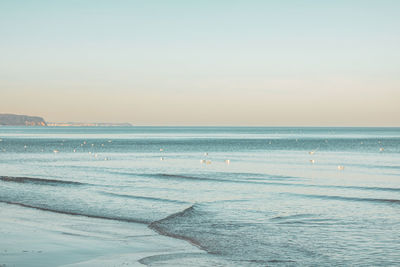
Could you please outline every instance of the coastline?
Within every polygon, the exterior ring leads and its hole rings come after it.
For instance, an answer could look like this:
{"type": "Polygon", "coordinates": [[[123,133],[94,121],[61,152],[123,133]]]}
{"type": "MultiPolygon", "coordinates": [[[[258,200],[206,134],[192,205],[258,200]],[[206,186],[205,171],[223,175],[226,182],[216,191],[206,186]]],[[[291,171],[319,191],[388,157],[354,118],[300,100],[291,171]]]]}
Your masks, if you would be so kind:
{"type": "Polygon", "coordinates": [[[0,266],[110,266],[146,266],[147,259],[155,258],[192,257],[207,253],[183,240],[177,239],[161,235],[152,230],[145,224],[86,217],[87,216],[61,214],[5,203],[0,203],[1,216],[0,223],[0,234],[2,238],[0,242],[0,266]]]}

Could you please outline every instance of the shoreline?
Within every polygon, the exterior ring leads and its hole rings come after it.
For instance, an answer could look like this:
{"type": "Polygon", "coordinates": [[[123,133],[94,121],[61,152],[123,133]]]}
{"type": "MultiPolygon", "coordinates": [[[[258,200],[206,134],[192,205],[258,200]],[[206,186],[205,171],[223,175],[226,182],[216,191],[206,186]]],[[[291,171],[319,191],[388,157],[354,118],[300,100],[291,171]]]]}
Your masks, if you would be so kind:
{"type": "Polygon", "coordinates": [[[0,266],[69,266],[145,266],[149,258],[167,258],[204,255],[206,252],[184,240],[163,235],[152,229],[146,224],[89,217],[81,215],[71,215],[51,212],[9,203],[1,202],[0,207],[0,234],[2,238],[0,242],[0,266]]]}

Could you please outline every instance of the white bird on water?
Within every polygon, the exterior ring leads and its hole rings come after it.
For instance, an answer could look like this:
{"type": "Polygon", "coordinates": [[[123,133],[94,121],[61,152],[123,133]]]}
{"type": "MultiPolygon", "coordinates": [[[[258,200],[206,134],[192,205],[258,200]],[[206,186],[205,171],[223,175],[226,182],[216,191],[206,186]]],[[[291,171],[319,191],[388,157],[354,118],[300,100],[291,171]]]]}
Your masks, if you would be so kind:
{"type": "Polygon", "coordinates": [[[344,166],[340,165],[336,168],[338,168],[338,170],[344,170],[344,166]]]}
{"type": "Polygon", "coordinates": [[[316,148],[318,149],[315,149],[309,152],[310,155],[312,155],[320,148],[316,148]]]}

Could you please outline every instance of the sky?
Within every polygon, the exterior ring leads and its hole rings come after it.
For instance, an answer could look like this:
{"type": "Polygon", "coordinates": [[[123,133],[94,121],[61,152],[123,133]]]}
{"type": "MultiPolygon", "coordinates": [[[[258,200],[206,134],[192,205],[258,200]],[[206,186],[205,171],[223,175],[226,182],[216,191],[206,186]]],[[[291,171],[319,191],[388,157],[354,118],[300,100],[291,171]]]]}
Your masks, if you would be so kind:
{"type": "Polygon", "coordinates": [[[50,122],[76,121],[81,122],[129,122],[135,125],[286,126],[400,126],[400,1],[393,0],[335,1],[288,0],[264,1],[206,0],[200,1],[178,0],[54,1],[0,0],[0,112],[41,116],[50,122]]]}

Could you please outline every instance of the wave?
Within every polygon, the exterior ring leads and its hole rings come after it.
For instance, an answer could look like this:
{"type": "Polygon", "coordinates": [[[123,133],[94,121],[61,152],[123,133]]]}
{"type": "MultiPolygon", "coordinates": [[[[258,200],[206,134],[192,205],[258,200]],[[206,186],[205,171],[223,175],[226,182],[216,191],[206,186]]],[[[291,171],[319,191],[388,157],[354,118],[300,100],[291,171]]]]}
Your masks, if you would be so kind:
{"type": "Polygon", "coordinates": [[[45,207],[32,205],[18,202],[15,202],[0,200],[1,203],[4,203],[12,205],[17,205],[22,207],[31,208],[44,211],[62,214],[68,215],[79,216],[83,216],[91,218],[110,220],[126,222],[135,223],[145,224],[149,224],[149,221],[142,220],[123,217],[116,217],[99,215],[80,212],[74,211],[62,210],[54,208],[45,207]]]}
{"type": "Polygon", "coordinates": [[[384,168],[391,169],[400,170],[400,166],[392,165],[382,165],[384,166],[377,165],[376,167],[380,168],[384,168]]]}
{"type": "Polygon", "coordinates": [[[284,175],[276,175],[257,173],[225,173],[219,172],[215,174],[220,175],[227,175],[228,178],[233,176],[239,178],[239,179],[225,179],[213,178],[201,176],[190,175],[180,174],[156,173],[139,173],[125,172],[109,171],[109,173],[122,175],[146,177],[165,178],[179,179],[194,180],[215,181],[228,182],[258,183],[258,181],[251,181],[254,180],[264,180],[262,179],[280,180],[301,179],[301,177],[288,176],[284,175]],[[241,178],[245,180],[238,180],[241,178]]]}
{"type": "Polygon", "coordinates": [[[293,264],[297,262],[293,260],[280,260],[276,259],[268,260],[248,260],[230,259],[222,257],[218,257],[218,255],[210,255],[209,253],[199,252],[181,252],[183,253],[162,254],[145,257],[139,260],[140,263],[147,266],[160,265],[170,265],[169,261],[179,260],[179,264],[183,262],[185,266],[190,264],[185,264],[185,259],[189,259],[188,263],[196,262],[196,265],[201,266],[260,266],[267,266],[272,263],[281,264],[285,264],[285,266],[290,263],[293,264]]]}
{"type": "Polygon", "coordinates": [[[329,218],[325,218],[317,217],[321,215],[313,214],[295,214],[293,215],[283,216],[279,216],[271,218],[270,220],[275,222],[279,224],[298,224],[317,225],[336,225],[339,223],[338,220],[329,218]]]}
{"type": "MultiPolygon", "coordinates": [[[[152,178],[169,179],[181,180],[205,182],[212,182],[231,183],[254,184],[263,184],[270,185],[268,184],[285,185],[291,185],[287,183],[282,183],[262,181],[262,179],[253,177],[249,178],[250,180],[223,179],[206,177],[187,175],[178,174],[156,173],[151,174],[141,173],[119,172],[110,172],[115,174],[131,176],[148,177],[152,178]]],[[[289,179],[289,178],[293,179],[293,177],[285,176],[272,176],[264,179],[285,179],[283,178],[289,179]]]]}
{"type": "MultiPolygon", "coordinates": [[[[296,263],[296,261],[292,260],[279,260],[275,259],[273,260],[269,260],[266,262],[271,263],[296,263]]],[[[255,261],[258,262],[260,261],[255,261]]]]}
{"type": "Polygon", "coordinates": [[[51,179],[36,178],[24,177],[16,177],[4,176],[0,176],[0,180],[5,182],[24,183],[34,184],[45,185],[54,185],[52,186],[59,185],[85,185],[85,183],[83,183],[72,181],[59,180],[51,179]]]}
{"type": "Polygon", "coordinates": [[[194,180],[199,181],[197,180],[212,181],[226,181],[230,182],[230,180],[219,179],[213,178],[202,177],[192,176],[183,175],[175,174],[169,174],[159,173],[157,174],[146,174],[145,176],[157,177],[168,178],[172,178],[190,180],[194,180]]]}
{"type": "MultiPolygon", "coordinates": [[[[285,186],[304,187],[329,188],[352,189],[362,190],[385,191],[391,191],[400,192],[400,188],[382,187],[374,187],[352,186],[330,185],[320,185],[301,183],[288,183],[276,182],[262,181],[262,178],[254,178],[258,181],[246,180],[234,180],[211,178],[207,178],[194,176],[190,176],[175,174],[166,174],[160,173],[162,174],[144,174],[143,176],[159,177],[179,179],[192,180],[200,181],[201,180],[208,181],[212,181],[232,183],[258,184],[269,185],[285,186]]],[[[296,177],[288,176],[282,176],[276,175],[278,176],[272,176],[264,179],[270,179],[276,177],[279,179],[288,179],[286,178],[292,179],[296,177]]],[[[253,178],[247,178],[250,179],[255,179],[253,178]]]]}
{"type": "Polygon", "coordinates": [[[219,172],[217,173],[221,175],[225,174],[232,175],[236,176],[240,178],[251,179],[257,180],[268,179],[285,179],[283,180],[290,179],[303,179],[303,177],[299,177],[284,175],[271,174],[261,173],[256,173],[236,172],[228,172],[230,173],[223,172],[219,172]]]}
{"type": "Polygon", "coordinates": [[[154,201],[165,202],[169,202],[179,204],[188,204],[191,202],[188,202],[177,200],[168,199],[151,197],[141,196],[130,195],[113,193],[111,192],[100,191],[101,194],[112,196],[120,197],[125,198],[136,199],[154,201]]]}
{"type": "MultiPolygon", "coordinates": [[[[140,263],[147,266],[194,266],[192,265],[199,266],[253,266],[256,264],[258,264],[254,266],[268,266],[269,261],[253,260],[245,260],[231,259],[218,255],[210,254],[203,251],[201,252],[185,252],[175,253],[161,254],[149,256],[143,258],[138,261],[140,263]]],[[[287,262],[286,260],[281,262],[287,262]]]]}
{"type": "MultiPolygon", "coordinates": [[[[387,191],[400,192],[400,188],[384,187],[352,186],[330,185],[321,185],[302,183],[290,183],[289,181],[297,178],[292,176],[274,175],[264,175],[264,178],[260,177],[242,178],[242,180],[230,179],[222,179],[206,177],[195,176],[178,174],[156,173],[151,174],[141,173],[117,172],[111,172],[116,174],[132,176],[149,177],[153,178],[170,179],[182,180],[195,181],[231,183],[251,184],[264,185],[300,187],[330,188],[347,189],[365,190],[382,191],[387,191]],[[270,180],[288,180],[288,182],[283,182],[267,181],[270,180]]],[[[243,173],[236,173],[241,176],[243,173]]],[[[232,173],[227,173],[228,175],[232,173]]]]}
{"type": "Polygon", "coordinates": [[[270,219],[273,220],[288,220],[292,219],[307,218],[314,216],[317,216],[314,214],[295,214],[293,215],[281,216],[277,216],[270,219]]]}
{"type": "Polygon", "coordinates": [[[142,258],[138,262],[144,265],[149,266],[153,265],[155,263],[164,263],[162,262],[178,259],[192,258],[191,259],[195,258],[197,263],[199,259],[200,258],[205,257],[205,259],[208,259],[204,252],[194,252],[196,253],[190,252],[182,252],[182,253],[162,254],[158,255],[154,255],[142,258]]]}
{"type": "Polygon", "coordinates": [[[354,166],[368,168],[366,169],[372,168],[383,169],[387,169],[400,170],[400,166],[396,165],[380,165],[364,164],[351,164],[354,166]]]}
{"type": "Polygon", "coordinates": [[[175,234],[168,231],[163,227],[162,228],[162,223],[171,219],[173,219],[177,217],[186,216],[189,212],[189,214],[193,212],[195,209],[196,204],[194,204],[189,207],[179,212],[170,215],[160,220],[156,221],[153,222],[149,224],[149,228],[153,230],[162,235],[178,239],[184,240],[201,249],[210,253],[212,253],[206,249],[207,248],[202,247],[200,243],[196,240],[183,235],[175,234]]]}
{"type": "MultiPolygon", "coordinates": [[[[373,187],[351,186],[344,186],[334,185],[326,186],[326,187],[337,188],[350,189],[365,190],[382,191],[389,191],[400,192],[400,188],[384,187],[373,187]]],[[[323,187],[322,185],[321,187],[323,187]]]]}
{"type": "Polygon", "coordinates": [[[314,198],[332,200],[351,201],[371,202],[376,203],[377,203],[400,204],[400,200],[398,199],[390,199],[372,198],[352,197],[341,196],[327,195],[321,195],[305,194],[291,193],[287,193],[287,194],[304,197],[309,198],[314,198]]]}
{"type": "MultiPolygon", "coordinates": [[[[109,172],[111,173],[120,175],[124,175],[132,177],[132,176],[147,177],[153,178],[170,179],[181,180],[196,181],[200,181],[223,182],[233,183],[242,182],[237,180],[220,179],[214,178],[204,177],[185,175],[176,174],[156,173],[141,173],[121,172],[109,172]]],[[[254,182],[248,182],[251,183],[256,183],[254,182]]],[[[246,181],[242,181],[245,182],[246,184],[246,181]]]]}
{"type": "Polygon", "coordinates": [[[310,187],[326,189],[326,188],[345,189],[365,190],[370,191],[368,190],[375,191],[385,191],[400,192],[400,188],[394,187],[382,187],[356,186],[352,186],[332,185],[319,185],[315,184],[295,183],[271,183],[265,182],[265,184],[272,185],[281,185],[299,187],[310,187]]]}

